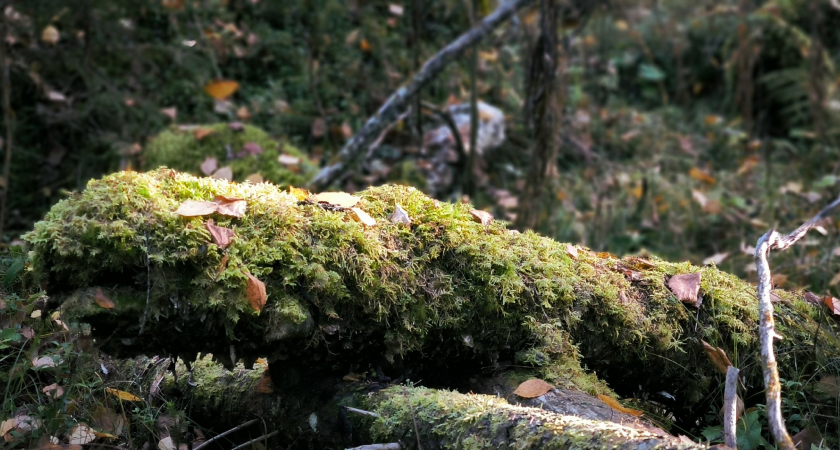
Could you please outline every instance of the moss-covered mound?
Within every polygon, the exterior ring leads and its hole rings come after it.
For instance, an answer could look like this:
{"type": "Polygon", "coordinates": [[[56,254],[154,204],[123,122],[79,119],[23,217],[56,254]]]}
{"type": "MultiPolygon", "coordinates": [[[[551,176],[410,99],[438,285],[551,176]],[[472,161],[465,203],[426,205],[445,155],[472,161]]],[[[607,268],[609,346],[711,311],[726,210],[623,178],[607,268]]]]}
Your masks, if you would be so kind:
{"type": "MultiPolygon", "coordinates": [[[[440,203],[407,186],[383,186],[361,191],[358,207],[377,221],[373,226],[362,224],[352,210],[304,201],[270,184],[239,184],[162,169],[146,173],[118,173],[89,183],[87,190],[57,204],[25,239],[32,244],[33,269],[47,283],[52,299],[61,302],[66,317],[91,323],[99,336],[107,336],[111,351],[167,351],[186,355],[205,350],[229,358],[267,356],[278,362],[304,360],[338,372],[383,355],[392,362],[406,361],[441,368],[438,376],[452,378],[505,364],[526,365],[551,382],[595,392],[607,391],[602,382],[581,368],[580,358],[627,396],[641,385],[648,392],[665,392],[677,399],[672,405],[702,414],[723,380],[701,349],[700,339],[724,348],[745,375],[749,389],[762,389],[757,354],[757,306],[753,287],[716,269],[640,258],[619,258],[561,244],[533,233],[510,232],[502,222],[478,223],[467,205],[440,203]],[[218,196],[244,199],[248,210],[239,218],[216,214],[184,218],[175,212],[187,200],[211,201],[218,196]],[[699,308],[679,302],[666,285],[670,275],[700,272],[703,303],[699,308]],[[259,314],[249,303],[249,274],[264,282],[269,299],[259,314]],[[214,243],[207,227],[209,220],[236,233],[226,250],[214,243]],[[407,226],[388,220],[399,203],[413,222],[407,226]],[[101,307],[103,294],[116,305],[112,308],[101,307]]],[[[777,291],[782,376],[826,370],[840,355],[836,322],[794,294],[777,291]]]]}
{"type": "Polygon", "coordinates": [[[174,126],[162,132],[147,145],[144,151],[145,166],[148,170],[164,166],[199,175],[203,174],[201,164],[209,158],[215,158],[217,163],[208,175],[217,169],[227,166],[231,168],[234,180],[240,182],[257,173],[265,180],[282,187],[305,185],[318,169],[301,151],[287,143],[279,143],[270,137],[265,131],[250,125],[218,123],[218,124],[185,127],[174,126]],[[279,158],[284,155],[282,162],[279,158]]]}

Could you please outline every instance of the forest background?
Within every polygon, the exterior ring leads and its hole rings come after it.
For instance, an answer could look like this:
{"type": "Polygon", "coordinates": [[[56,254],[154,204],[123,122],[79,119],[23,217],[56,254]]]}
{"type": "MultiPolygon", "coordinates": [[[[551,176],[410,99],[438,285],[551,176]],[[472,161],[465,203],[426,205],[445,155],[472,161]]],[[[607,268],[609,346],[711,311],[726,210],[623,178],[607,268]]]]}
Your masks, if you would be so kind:
{"type": "MultiPolygon", "coordinates": [[[[545,21],[538,6],[527,7],[432,80],[375,148],[331,186],[351,192],[373,183],[405,183],[439,195],[441,200],[467,201],[522,229],[530,228],[555,239],[621,255],[638,254],[716,266],[755,282],[754,248],[756,239],[770,228],[792,229],[836,197],[840,183],[840,94],[835,66],[840,56],[840,5],[818,0],[618,2],[558,2],[556,22],[545,21]],[[424,132],[447,105],[469,103],[472,97],[500,108],[505,114],[506,140],[478,157],[453,186],[431,186],[418,160],[424,132]],[[540,75],[546,43],[550,45],[552,77],[540,75]]],[[[259,127],[277,141],[302,151],[300,184],[329,162],[393,92],[412,78],[425,61],[498,6],[491,0],[340,1],[336,0],[151,0],[137,1],[79,0],[72,5],[56,0],[4,1],[0,18],[3,112],[0,135],[4,157],[0,219],[3,243],[10,246],[69,191],[83,190],[88,180],[119,170],[151,170],[146,149],[161,132],[175,132],[190,124],[239,123],[259,127]],[[213,88],[221,79],[237,83],[235,91],[221,96],[213,88]]],[[[821,224],[822,236],[810,237],[773,260],[775,286],[838,296],[840,283],[840,220],[821,224]]],[[[4,262],[13,266],[19,257],[13,252],[4,262]]]]}

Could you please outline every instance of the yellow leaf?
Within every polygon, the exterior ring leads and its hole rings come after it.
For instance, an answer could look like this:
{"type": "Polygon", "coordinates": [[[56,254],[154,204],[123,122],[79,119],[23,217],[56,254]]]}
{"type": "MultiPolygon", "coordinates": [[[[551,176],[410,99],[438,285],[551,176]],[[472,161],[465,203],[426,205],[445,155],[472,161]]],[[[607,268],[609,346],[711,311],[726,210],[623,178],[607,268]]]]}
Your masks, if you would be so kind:
{"type": "Polygon", "coordinates": [[[225,100],[238,90],[240,84],[235,81],[227,80],[217,80],[209,83],[204,87],[204,91],[213,98],[219,100],[225,100]]]}
{"type": "Polygon", "coordinates": [[[604,395],[599,394],[598,397],[605,403],[612,408],[622,413],[637,417],[641,416],[644,413],[641,411],[623,407],[619,402],[612,398],[604,395]]]}
{"type": "Polygon", "coordinates": [[[310,197],[310,193],[307,190],[290,186],[289,189],[289,194],[296,198],[299,201],[303,201],[310,197]]]}
{"type": "Polygon", "coordinates": [[[364,38],[362,38],[360,42],[360,47],[363,52],[367,53],[371,52],[372,47],[371,46],[368,41],[364,38]]]}
{"type": "Polygon", "coordinates": [[[142,401],[142,399],[130,393],[124,391],[111,388],[106,388],[106,392],[116,397],[121,400],[126,401],[142,401]]]}
{"type": "Polygon", "coordinates": [[[356,207],[351,208],[351,209],[355,215],[358,221],[367,226],[375,226],[377,221],[364,211],[356,207]]]}
{"type": "Polygon", "coordinates": [[[325,203],[346,208],[353,208],[361,199],[345,192],[324,192],[313,196],[312,200],[318,203],[325,203]]]}
{"type": "Polygon", "coordinates": [[[200,140],[201,140],[207,136],[216,132],[212,129],[208,128],[198,128],[193,131],[193,132],[195,139],[200,140]]]}
{"type": "Polygon", "coordinates": [[[703,170],[695,167],[695,168],[690,169],[689,174],[690,177],[703,182],[713,185],[716,183],[716,179],[703,170]]]}

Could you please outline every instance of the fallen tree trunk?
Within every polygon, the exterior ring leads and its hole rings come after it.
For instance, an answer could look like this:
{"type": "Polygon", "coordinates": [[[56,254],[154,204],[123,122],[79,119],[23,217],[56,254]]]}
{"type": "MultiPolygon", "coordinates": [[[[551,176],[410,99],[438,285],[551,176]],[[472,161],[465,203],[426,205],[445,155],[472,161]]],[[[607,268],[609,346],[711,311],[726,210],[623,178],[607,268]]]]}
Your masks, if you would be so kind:
{"type": "MultiPolygon", "coordinates": [[[[610,387],[626,397],[637,391],[666,393],[670,399],[658,403],[684,427],[693,427],[715,398],[723,378],[702,351],[701,339],[736,355],[748,389],[761,390],[761,372],[756,362],[758,313],[754,287],[711,266],[701,267],[641,258],[623,258],[559,243],[530,232],[519,234],[494,221],[479,223],[468,205],[440,203],[409,187],[383,186],[359,193],[358,211],[281,191],[269,184],[236,184],[161,170],[145,174],[119,173],[91,183],[85,191],[57,204],[25,239],[32,244],[32,274],[42,280],[67,319],[90,323],[108,351],[123,354],[168,352],[191,357],[199,352],[211,352],[230,366],[239,358],[269,357],[272,378],[280,386],[311,374],[361,372],[376,366],[439,386],[462,386],[475,375],[515,365],[558,386],[611,395],[610,387]],[[175,212],[189,200],[209,203],[219,195],[218,205],[240,197],[248,207],[238,218],[212,212],[189,218],[175,212]],[[668,280],[676,274],[693,274],[698,302],[685,304],[668,288],[668,280]],[[225,247],[211,236],[212,225],[226,228],[236,234],[225,247]],[[254,306],[255,278],[264,282],[268,303],[254,306]],[[399,205],[409,214],[411,224],[389,219],[399,205]],[[367,225],[359,221],[364,213],[371,215],[367,225]],[[600,375],[583,369],[581,361],[600,375]]],[[[792,379],[804,370],[814,371],[814,380],[840,356],[837,322],[797,293],[776,291],[777,331],[786,338],[779,343],[779,364],[783,377],[792,379]]]]}

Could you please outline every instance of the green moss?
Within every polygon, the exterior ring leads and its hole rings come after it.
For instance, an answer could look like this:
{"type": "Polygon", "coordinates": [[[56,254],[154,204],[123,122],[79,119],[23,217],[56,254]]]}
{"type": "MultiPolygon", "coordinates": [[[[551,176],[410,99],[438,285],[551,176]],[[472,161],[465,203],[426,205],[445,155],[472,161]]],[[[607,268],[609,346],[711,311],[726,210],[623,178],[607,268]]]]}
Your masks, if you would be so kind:
{"type": "Polygon", "coordinates": [[[253,174],[260,174],[264,180],[282,187],[305,185],[318,169],[298,149],[286,143],[279,143],[271,138],[265,131],[247,124],[239,131],[232,129],[226,122],[186,129],[175,126],[162,132],[147,145],[144,154],[146,168],[153,169],[164,166],[195,174],[201,174],[200,166],[209,156],[217,159],[219,167],[230,166],[235,180],[241,182],[253,174]],[[284,165],[277,160],[280,155],[287,155],[301,160],[298,164],[284,165]],[[263,152],[256,155],[248,154],[244,147],[250,143],[256,143],[263,152]],[[195,129],[210,130],[210,133],[199,140],[195,136],[195,129]]]}
{"type": "MultiPolygon", "coordinates": [[[[50,293],[80,320],[91,321],[99,332],[134,339],[139,350],[228,354],[232,345],[240,355],[283,357],[291,352],[356,362],[360,355],[424,359],[443,362],[473,358],[490,364],[515,357],[554,384],[600,393],[609,390],[584,365],[602,377],[635,388],[642,383],[650,392],[666,391],[689,403],[707,399],[719,375],[698,344],[702,338],[736,356],[749,382],[760,385],[760,367],[749,360],[756,355],[757,304],[752,286],[714,268],[636,258],[619,259],[580,248],[573,259],[564,245],[530,232],[513,233],[497,220],[486,226],[474,221],[469,205],[440,203],[407,186],[381,186],[361,192],[359,206],[378,222],[370,228],[356,221],[353,213],[303,202],[270,184],[239,184],[162,169],[143,174],[121,172],[90,183],[87,189],[57,204],[26,238],[32,245],[33,270],[56,288],[50,293]],[[212,214],[215,224],[233,229],[237,235],[225,251],[213,244],[204,224],[209,217],[183,218],[174,213],[184,200],[211,200],[218,195],[246,199],[248,212],[240,219],[212,214]],[[666,285],[670,275],[700,271],[703,303],[699,309],[677,301],[666,285]],[[259,315],[250,307],[246,293],[247,272],[265,282],[269,302],[259,315]],[[116,308],[104,311],[93,304],[90,288],[98,286],[114,297],[116,308]],[[410,227],[393,224],[387,218],[399,203],[414,221],[410,227]],[[191,340],[174,339],[185,329],[191,330],[191,340]],[[146,334],[138,339],[139,324],[145,324],[146,334]]],[[[797,342],[812,342],[818,315],[800,301],[777,303],[781,331],[797,342]]],[[[828,332],[820,334],[818,355],[809,348],[791,348],[780,361],[784,374],[806,364],[821,364],[840,355],[840,347],[828,337],[837,330],[836,324],[825,322],[828,332]]]]}
{"type": "Polygon", "coordinates": [[[514,448],[521,449],[593,449],[616,448],[680,449],[705,448],[702,444],[685,444],[678,441],[606,421],[601,422],[556,414],[540,409],[510,405],[505,400],[495,397],[410,387],[390,387],[365,402],[381,416],[370,427],[376,441],[387,442],[399,439],[405,442],[423,441],[424,447],[462,449],[514,448]]]}

